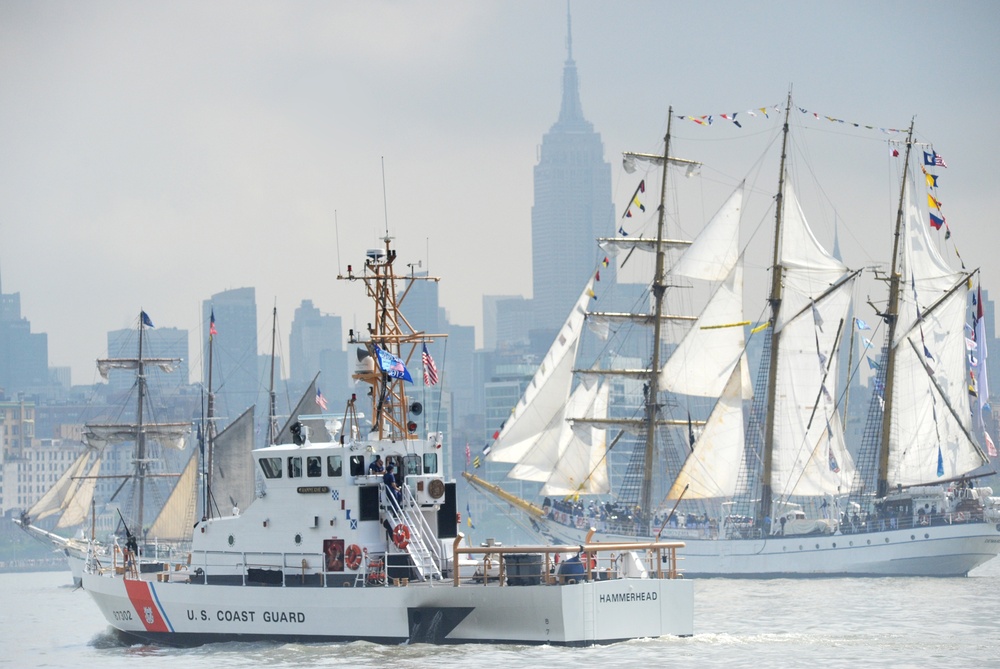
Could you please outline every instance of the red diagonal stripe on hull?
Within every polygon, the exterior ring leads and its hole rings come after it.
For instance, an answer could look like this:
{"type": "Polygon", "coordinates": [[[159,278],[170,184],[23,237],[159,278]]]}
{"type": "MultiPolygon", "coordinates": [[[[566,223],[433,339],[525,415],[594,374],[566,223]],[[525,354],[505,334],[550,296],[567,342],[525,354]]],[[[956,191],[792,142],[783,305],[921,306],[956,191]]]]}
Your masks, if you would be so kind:
{"type": "Polygon", "coordinates": [[[144,625],[146,630],[152,632],[166,632],[170,631],[153,598],[151,586],[148,582],[139,580],[125,579],[124,584],[129,598],[140,620],[144,625]]]}

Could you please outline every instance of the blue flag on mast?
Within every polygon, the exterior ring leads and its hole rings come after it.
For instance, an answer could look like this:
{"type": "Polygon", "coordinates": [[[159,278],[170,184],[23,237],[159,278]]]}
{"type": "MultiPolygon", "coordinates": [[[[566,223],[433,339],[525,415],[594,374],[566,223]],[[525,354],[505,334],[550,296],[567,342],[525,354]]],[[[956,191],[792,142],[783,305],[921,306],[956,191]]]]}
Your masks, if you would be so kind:
{"type": "Polygon", "coordinates": [[[375,351],[380,367],[387,376],[403,380],[412,383],[412,378],[403,361],[397,356],[390,352],[375,346],[375,351]]]}

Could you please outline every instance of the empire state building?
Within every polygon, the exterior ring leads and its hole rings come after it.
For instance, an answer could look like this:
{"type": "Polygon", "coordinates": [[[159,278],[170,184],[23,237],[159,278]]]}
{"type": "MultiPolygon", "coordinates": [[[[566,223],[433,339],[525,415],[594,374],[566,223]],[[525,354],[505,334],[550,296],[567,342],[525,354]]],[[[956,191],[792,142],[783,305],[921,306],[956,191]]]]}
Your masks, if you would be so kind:
{"type": "Polygon", "coordinates": [[[543,137],[538,164],[534,167],[534,203],[532,209],[532,255],[534,326],[536,330],[556,332],[560,328],[588,279],[603,256],[595,241],[597,236],[611,236],[614,231],[614,208],[611,198],[611,168],[604,159],[602,137],[583,116],[576,65],[572,53],[572,38],[568,16],[567,59],[564,65],[561,108],[557,121],[543,137]]]}

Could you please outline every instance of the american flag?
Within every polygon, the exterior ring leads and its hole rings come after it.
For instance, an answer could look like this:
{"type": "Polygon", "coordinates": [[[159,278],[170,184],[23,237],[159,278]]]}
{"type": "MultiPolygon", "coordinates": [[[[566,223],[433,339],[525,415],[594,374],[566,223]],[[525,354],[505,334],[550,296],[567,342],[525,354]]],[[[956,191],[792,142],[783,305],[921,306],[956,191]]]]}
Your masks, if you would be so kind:
{"type": "Polygon", "coordinates": [[[435,364],[424,343],[422,353],[423,375],[425,385],[435,385],[439,382],[438,372],[435,364]]]}
{"type": "Polygon", "coordinates": [[[323,396],[321,390],[317,387],[315,402],[323,411],[327,410],[327,400],[323,396]]]}

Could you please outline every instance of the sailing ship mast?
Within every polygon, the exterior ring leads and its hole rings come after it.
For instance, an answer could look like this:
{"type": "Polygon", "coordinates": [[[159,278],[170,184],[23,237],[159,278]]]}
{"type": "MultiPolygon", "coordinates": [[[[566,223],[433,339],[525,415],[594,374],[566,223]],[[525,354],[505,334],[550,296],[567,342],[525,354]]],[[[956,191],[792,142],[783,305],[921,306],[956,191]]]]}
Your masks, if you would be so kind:
{"type": "Polygon", "coordinates": [[[99,448],[106,444],[132,440],[135,444],[134,472],[126,478],[122,485],[130,478],[136,479],[137,507],[134,526],[139,531],[143,531],[145,495],[145,480],[148,475],[147,438],[151,436],[183,444],[183,437],[188,431],[189,423],[164,423],[146,424],[144,415],[147,391],[146,367],[152,365],[169,372],[181,360],[177,358],[151,358],[144,355],[145,327],[152,327],[152,323],[145,311],[140,311],[138,353],[137,358],[110,358],[97,360],[99,372],[105,377],[111,368],[136,369],[137,401],[136,424],[87,424],[85,436],[92,447],[99,448]]]}
{"type": "Polygon", "coordinates": [[[653,514],[652,496],[655,436],[657,426],[660,356],[663,304],[665,289],[665,254],[662,244],[664,238],[665,216],[665,202],[671,133],[672,105],[668,110],[667,130],[664,140],[663,167],[661,177],[661,189],[657,225],[655,274],[652,289],[654,301],[654,312],[653,325],[654,329],[652,357],[647,391],[645,399],[646,429],[643,463],[644,467],[640,491],[640,511],[644,518],[652,518],[653,514]]]}
{"type": "Polygon", "coordinates": [[[789,115],[791,107],[791,91],[789,91],[786,104],[779,172],[778,190],[775,200],[776,205],[771,288],[769,299],[771,314],[769,325],[771,333],[769,366],[768,373],[764,445],[762,457],[762,470],[760,513],[758,515],[758,523],[763,523],[763,519],[771,515],[772,497],[772,474],[774,443],[774,431],[779,344],[780,334],[776,326],[782,298],[782,269],[780,249],[787,143],[789,132],[789,115]]]}
{"type": "Polygon", "coordinates": [[[274,444],[278,434],[278,430],[276,416],[276,395],[274,387],[274,373],[275,353],[276,331],[276,307],[274,305],[272,315],[272,337],[269,392],[269,405],[268,424],[269,428],[268,437],[268,444],[274,444]]]}
{"type": "Polygon", "coordinates": [[[204,512],[206,517],[212,517],[212,510],[214,503],[212,492],[213,468],[214,464],[213,459],[215,428],[214,420],[215,414],[215,398],[213,390],[213,369],[214,333],[214,308],[211,317],[209,337],[208,383],[207,392],[207,410],[205,432],[205,438],[207,454],[205,472],[205,489],[204,512]]]}
{"type": "Polygon", "coordinates": [[[888,324],[888,340],[885,379],[884,405],[878,465],[876,497],[884,497],[888,491],[888,475],[892,421],[888,419],[892,414],[893,397],[896,357],[896,349],[894,345],[898,320],[901,272],[899,266],[899,248],[904,217],[904,205],[914,125],[912,119],[906,142],[906,148],[894,234],[893,249],[889,280],[889,301],[883,318],[888,324]]]}

